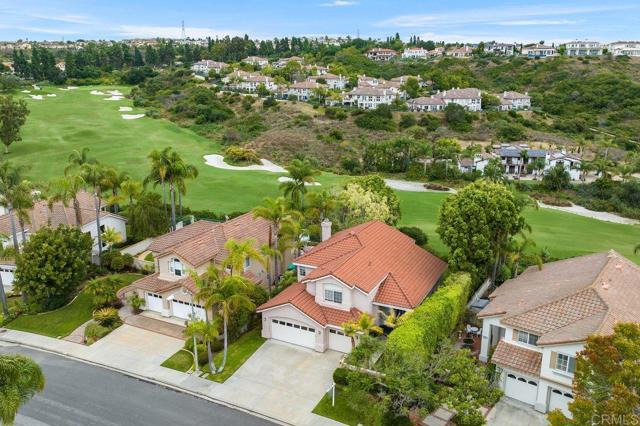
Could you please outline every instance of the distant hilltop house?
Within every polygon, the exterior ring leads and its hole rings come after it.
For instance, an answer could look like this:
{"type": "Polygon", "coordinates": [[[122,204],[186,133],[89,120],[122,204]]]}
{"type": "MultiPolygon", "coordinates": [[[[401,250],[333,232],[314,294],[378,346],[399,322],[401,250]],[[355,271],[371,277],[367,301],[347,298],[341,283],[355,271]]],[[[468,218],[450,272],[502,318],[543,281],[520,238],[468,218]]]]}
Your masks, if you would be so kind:
{"type": "Polygon", "coordinates": [[[407,104],[410,110],[414,111],[429,112],[435,112],[443,110],[446,106],[452,103],[457,104],[463,107],[467,110],[476,112],[482,110],[482,105],[481,90],[474,88],[464,88],[462,89],[456,88],[436,93],[428,97],[421,97],[410,100],[407,104]]]}
{"type": "Polygon", "coordinates": [[[513,56],[515,53],[515,44],[503,43],[497,43],[492,42],[485,44],[484,49],[485,53],[491,54],[499,56],[513,56]]]}
{"type": "Polygon", "coordinates": [[[423,48],[419,47],[408,47],[403,51],[402,55],[401,55],[403,59],[424,59],[428,57],[429,57],[429,51],[423,48]]]}
{"type": "Polygon", "coordinates": [[[374,87],[357,87],[351,91],[343,94],[343,101],[344,105],[352,106],[363,109],[375,109],[380,105],[389,105],[397,98],[397,93],[389,89],[374,87]]]}
{"type": "Polygon", "coordinates": [[[616,41],[608,45],[608,51],[614,56],[621,56],[640,57],[640,41],[616,41]]]}
{"type": "Polygon", "coordinates": [[[317,65],[313,64],[315,65],[306,65],[302,68],[307,72],[313,75],[317,75],[319,76],[324,75],[329,73],[329,71],[328,67],[317,65]]]}
{"type": "Polygon", "coordinates": [[[277,69],[286,67],[286,65],[290,62],[296,62],[300,64],[304,64],[304,59],[300,57],[296,56],[286,58],[282,58],[273,63],[272,66],[277,69]]]}
{"type": "Polygon", "coordinates": [[[552,46],[548,46],[540,44],[534,44],[536,45],[524,46],[521,51],[521,54],[530,58],[539,58],[552,57],[557,56],[557,49],[552,46]]]}
{"type": "Polygon", "coordinates": [[[523,94],[513,91],[505,91],[497,95],[497,96],[500,101],[499,110],[503,111],[518,110],[527,110],[531,108],[531,99],[527,92],[523,94]]]}
{"type": "Polygon", "coordinates": [[[603,45],[596,41],[575,41],[565,44],[566,51],[566,55],[569,56],[585,57],[586,56],[601,56],[603,53],[603,45]]]}
{"type": "Polygon", "coordinates": [[[269,91],[274,91],[278,86],[271,77],[260,75],[251,75],[244,78],[240,81],[235,84],[234,86],[237,90],[251,92],[256,92],[258,88],[261,84],[269,91]]]}
{"type": "Polygon", "coordinates": [[[388,61],[396,57],[397,53],[394,49],[380,48],[373,48],[367,52],[366,56],[370,59],[376,61],[388,61]]]}
{"type": "Polygon", "coordinates": [[[268,65],[269,63],[268,59],[262,57],[254,56],[249,56],[240,61],[247,64],[255,66],[262,68],[268,65]]]}
{"type": "Polygon", "coordinates": [[[472,56],[473,52],[473,49],[469,46],[464,46],[450,51],[446,51],[445,54],[448,56],[461,58],[468,57],[472,56]]]}
{"type": "Polygon", "coordinates": [[[516,278],[506,281],[489,296],[490,303],[477,314],[483,322],[480,360],[496,364],[499,378],[498,384],[506,396],[522,402],[543,413],[557,408],[570,416],[568,405],[574,398],[572,386],[576,369],[576,358],[590,336],[603,336],[612,335],[615,324],[625,322],[637,322],[640,309],[640,267],[614,250],[544,264],[541,269],[533,265],[516,278]]]}
{"type": "Polygon", "coordinates": [[[303,101],[308,101],[310,98],[315,97],[314,91],[318,89],[325,88],[325,85],[310,81],[302,81],[290,85],[287,91],[287,96],[290,98],[294,97],[298,100],[303,101]]]}
{"type": "Polygon", "coordinates": [[[306,79],[310,82],[318,83],[320,79],[325,82],[326,86],[330,89],[336,89],[341,90],[345,88],[348,82],[348,80],[345,76],[332,74],[330,73],[324,73],[326,74],[314,75],[310,76],[306,79]]]}
{"type": "Polygon", "coordinates": [[[63,72],[66,71],[66,65],[65,61],[60,61],[55,64],[56,68],[63,72]]]}
{"type": "Polygon", "coordinates": [[[203,60],[194,63],[190,69],[194,72],[200,74],[208,75],[213,70],[216,74],[220,74],[222,70],[229,67],[227,63],[210,60],[203,60]]]}

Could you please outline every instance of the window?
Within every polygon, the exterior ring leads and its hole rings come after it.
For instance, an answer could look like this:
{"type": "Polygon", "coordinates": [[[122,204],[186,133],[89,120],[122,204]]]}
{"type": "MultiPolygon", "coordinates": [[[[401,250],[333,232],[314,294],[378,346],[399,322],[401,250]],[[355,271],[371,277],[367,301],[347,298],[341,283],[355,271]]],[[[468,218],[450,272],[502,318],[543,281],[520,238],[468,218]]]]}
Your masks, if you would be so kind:
{"type": "Polygon", "coordinates": [[[247,270],[251,265],[251,259],[248,257],[244,259],[244,270],[247,270]]]}
{"type": "Polygon", "coordinates": [[[572,356],[565,354],[552,352],[552,360],[551,367],[556,370],[566,373],[573,374],[575,370],[576,358],[572,356]],[[555,363],[553,362],[555,357],[555,363]]]}
{"type": "Polygon", "coordinates": [[[514,330],[514,336],[513,340],[529,345],[536,346],[539,336],[526,332],[519,330],[514,330]]]}
{"type": "Polygon", "coordinates": [[[336,286],[327,285],[329,286],[325,286],[325,301],[333,302],[334,303],[341,304],[342,302],[342,292],[340,288],[336,286]]]}
{"type": "Polygon", "coordinates": [[[169,261],[169,269],[172,274],[178,276],[182,276],[183,274],[183,266],[180,260],[174,258],[169,261]]]}
{"type": "Polygon", "coordinates": [[[302,277],[306,276],[306,269],[307,268],[299,266],[301,267],[298,267],[298,273],[300,277],[302,277]]]}

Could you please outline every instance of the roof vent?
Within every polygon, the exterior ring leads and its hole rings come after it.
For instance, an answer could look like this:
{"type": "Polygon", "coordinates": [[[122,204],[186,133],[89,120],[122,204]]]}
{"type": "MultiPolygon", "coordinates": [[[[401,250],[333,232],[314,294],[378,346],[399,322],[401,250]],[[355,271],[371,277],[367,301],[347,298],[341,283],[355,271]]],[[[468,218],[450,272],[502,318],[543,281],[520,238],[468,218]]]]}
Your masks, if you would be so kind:
{"type": "Polygon", "coordinates": [[[615,268],[618,270],[620,270],[624,267],[623,266],[621,263],[617,263],[619,264],[616,264],[615,268]]]}
{"type": "Polygon", "coordinates": [[[601,285],[602,285],[602,289],[604,290],[608,290],[610,286],[607,282],[603,281],[601,285]]]}

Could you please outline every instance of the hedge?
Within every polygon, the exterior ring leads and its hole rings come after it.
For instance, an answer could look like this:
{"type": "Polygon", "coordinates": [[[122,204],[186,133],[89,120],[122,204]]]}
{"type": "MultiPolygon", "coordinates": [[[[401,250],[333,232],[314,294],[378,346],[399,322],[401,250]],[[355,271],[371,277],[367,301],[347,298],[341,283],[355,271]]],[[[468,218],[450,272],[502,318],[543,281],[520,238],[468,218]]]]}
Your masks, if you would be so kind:
{"type": "Polygon", "coordinates": [[[435,352],[439,343],[450,336],[456,327],[459,320],[464,313],[472,282],[469,273],[459,273],[450,275],[436,292],[415,309],[408,320],[389,334],[385,350],[392,356],[400,356],[404,353],[412,353],[427,356],[435,352]]]}

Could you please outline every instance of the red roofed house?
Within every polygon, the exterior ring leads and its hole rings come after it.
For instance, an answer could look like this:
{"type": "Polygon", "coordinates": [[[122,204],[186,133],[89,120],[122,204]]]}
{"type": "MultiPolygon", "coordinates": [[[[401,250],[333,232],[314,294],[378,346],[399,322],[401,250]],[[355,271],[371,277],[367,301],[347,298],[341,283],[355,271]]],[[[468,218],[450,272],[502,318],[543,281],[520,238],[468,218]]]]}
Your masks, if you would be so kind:
{"type": "MultiPolygon", "coordinates": [[[[154,256],[155,272],[136,281],[118,292],[118,297],[123,298],[134,293],[145,299],[144,309],[156,312],[165,317],[174,317],[182,319],[189,319],[192,313],[192,297],[199,292],[188,271],[194,271],[199,275],[204,273],[212,263],[220,266],[228,253],[224,244],[231,239],[238,241],[250,239],[254,241],[257,248],[274,242],[270,222],[260,218],[253,218],[250,212],[222,223],[201,220],[156,238],[148,248],[154,256]]],[[[256,283],[267,285],[268,276],[263,265],[251,259],[245,259],[243,275],[256,283]]],[[[193,307],[196,317],[204,319],[205,313],[203,306],[194,303],[193,307]]]]}
{"type": "Polygon", "coordinates": [[[490,361],[499,367],[501,372],[500,386],[507,396],[531,405],[538,411],[545,412],[558,408],[570,416],[566,405],[573,400],[572,385],[576,363],[576,354],[582,350],[589,335],[610,335],[616,322],[640,322],[640,267],[613,250],[545,264],[543,268],[531,267],[516,278],[507,281],[491,294],[489,303],[477,316],[483,320],[480,360],[487,361],[493,351],[490,361]]]}
{"type": "Polygon", "coordinates": [[[262,315],[262,337],[277,339],[323,352],[328,349],[349,353],[352,346],[350,338],[344,335],[341,324],[358,318],[361,312],[367,312],[377,319],[382,319],[378,312],[402,314],[415,308],[434,290],[446,268],[446,263],[415,244],[414,240],[392,227],[378,221],[373,221],[344,230],[331,237],[331,223],[326,220],[322,224],[323,242],[292,262],[297,267],[298,281],[257,309],[262,315]]]}

